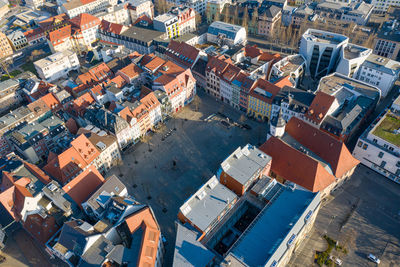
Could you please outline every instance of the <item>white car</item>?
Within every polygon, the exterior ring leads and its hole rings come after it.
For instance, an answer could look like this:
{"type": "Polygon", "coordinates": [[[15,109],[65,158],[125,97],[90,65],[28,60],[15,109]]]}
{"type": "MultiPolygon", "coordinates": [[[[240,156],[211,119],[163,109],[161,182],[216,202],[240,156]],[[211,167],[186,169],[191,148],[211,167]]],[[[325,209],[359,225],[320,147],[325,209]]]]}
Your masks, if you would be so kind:
{"type": "Polygon", "coordinates": [[[336,265],[341,266],[343,262],[342,260],[334,256],[330,256],[330,258],[336,265]]]}
{"type": "Polygon", "coordinates": [[[368,257],[368,259],[372,261],[373,262],[374,262],[378,264],[380,263],[380,259],[379,259],[375,256],[373,254],[369,254],[368,257]]]}

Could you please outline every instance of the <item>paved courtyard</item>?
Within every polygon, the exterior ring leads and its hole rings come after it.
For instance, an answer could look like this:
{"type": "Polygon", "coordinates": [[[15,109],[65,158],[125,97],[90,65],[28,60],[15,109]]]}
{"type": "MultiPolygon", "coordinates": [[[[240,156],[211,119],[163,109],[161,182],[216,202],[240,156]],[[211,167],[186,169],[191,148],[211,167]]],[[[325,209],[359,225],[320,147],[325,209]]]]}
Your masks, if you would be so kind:
{"type": "Polygon", "coordinates": [[[327,200],[318,215],[313,230],[304,241],[291,260],[290,266],[313,266],[314,256],[315,251],[324,251],[327,246],[326,241],[321,237],[325,234],[336,240],[348,250],[347,254],[333,250],[333,254],[343,260],[343,266],[377,266],[366,258],[371,252],[381,260],[380,266],[399,266],[400,256],[400,185],[394,183],[364,166],[360,165],[356,170],[351,179],[340,189],[334,193],[335,198],[327,200]]]}
{"type": "Polygon", "coordinates": [[[155,133],[148,144],[142,142],[131,149],[133,150],[123,156],[123,166],[112,169],[107,175],[116,174],[126,184],[131,195],[141,202],[150,204],[154,211],[163,233],[167,240],[165,266],[171,266],[175,239],[175,223],[179,208],[184,202],[189,197],[203,184],[215,174],[221,162],[238,147],[248,143],[256,145],[265,141],[266,135],[266,124],[246,120],[245,123],[251,126],[251,130],[242,129],[236,126],[228,127],[221,123],[221,118],[215,117],[209,122],[203,121],[211,114],[219,112],[230,118],[229,123],[238,122],[243,113],[237,111],[226,105],[222,104],[207,96],[200,93],[201,103],[198,108],[193,104],[179,112],[176,119],[169,120],[163,133],[155,133]],[[163,137],[171,129],[171,135],[163,141],[163,137]]]}

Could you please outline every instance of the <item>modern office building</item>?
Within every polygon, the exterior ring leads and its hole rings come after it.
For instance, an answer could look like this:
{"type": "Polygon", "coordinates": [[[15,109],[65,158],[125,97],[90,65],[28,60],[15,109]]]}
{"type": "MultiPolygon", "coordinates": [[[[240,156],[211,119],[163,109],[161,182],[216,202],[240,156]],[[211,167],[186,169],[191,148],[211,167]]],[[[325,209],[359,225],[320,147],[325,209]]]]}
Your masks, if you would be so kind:
{"type": "Polygon", "coordinates": [[[244,27],[223,22],[219,21],[215,21],[209,26],[207,34],[207,41],[221,45],[225,45],[232,46],[240,44],[245,44],[247,40],[247,36],[246,31],[244,27]]]}
{"type": "Polygon", "coordinates": [[[300,53],[306,60],[307,72],[314,78],[320,78],[326,75],[335,70],[337,62],[341,52],[341,49],[348,44],[349,38],[343,35],[319,30],[312,29],[308,29],[303,35],[301,39],[300,48],[300,53]]]}

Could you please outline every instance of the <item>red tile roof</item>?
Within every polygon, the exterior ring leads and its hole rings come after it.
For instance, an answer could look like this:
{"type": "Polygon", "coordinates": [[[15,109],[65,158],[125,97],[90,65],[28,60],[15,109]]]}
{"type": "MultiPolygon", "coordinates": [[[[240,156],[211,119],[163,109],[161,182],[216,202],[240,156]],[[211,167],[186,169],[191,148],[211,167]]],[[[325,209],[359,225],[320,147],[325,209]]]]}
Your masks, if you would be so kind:
{"type": "Polygon", "coordinates": [[[23,224],[24,229],[29,233],[38,241],[43,245],[58,231],[60,227],[56,224],[56,221],[54,216],[48,216],[44,218],[40,215],[36,213],[32,214],[29,214],[23,224]]]}
{"type": "Polygon", "coordinates": [[[91,104],[95,102],[94,98],[92,97],[90,93],[86,92],[88,93],[86,93],[74,100],[73,101],[72,109],[78,114],[81,115],[85,112],[87,107],[91,104]]]}
{"type": "Polygon", "coordinates": [[[71,25],[67,25],[65,26],[54,30],[48,33],[48,38],[53,45],[58,45],[64,42],[64,40],[70,38],[71,36],[72,30],[71,25]]]}
{"type": "Polygon", "coordinates": [[[62,188],[79,206],[89,198],[105,181],[104,177],[100,173],[94,166],[91,166],[73,179],[62,188]]]}
{"type": "Polygon", "coordinates": [[[62,106],[61,105],[57,98],[52,94],[54,93],[49,93],[42,97],[41,98],[48,107],[53,110],[58,109],[62,106]]]}
{"type": "Polygon", "coordinates": [[[148,110],[150,111],[160,106],[160,103],[157,98],[153,92],[152,92],[148,94],[147,95],[140,99],[140,102],[144,104],[147,109],[148,110]]]}
{"type": "Polygon", "coordinates": [[[97,149],[94,144],[92,144],[88,138],[83,134],[81,134],[71,142],[71,146],[78,152],[87,165],[91,164],[100,154],[100,153],[97,149]]]}
{"type": "Polygon", "coordinates": [[[43,169],[53,177],[59,181],[62,186],[71,179],[75,177],[78,173],[84,169],[87,165],[85,161],[78,152],[72,146],[56,157],[48,161],[47,165],[45,165],[43,169]]]}
{"type": "Polygon", "coordinates": [[[308,110],[308,111],[305,115],[305,117],[317,124],[321,123],[323,119],[324,119],[335,100],[335,97],[327,94],[321,91],[318,91],[311,104],[308,110]]]}
{"type": "Polygon", "coordinates": [[[51,30],[53,28],[63,24],[67,23],[68,19],[68,15],[64,13],[49,18],[45,20],[39,22],[39,27],[43,29],[43,31],[51,30]]]}
{"type": "Polygon", "coordinates": [[[125,29],[124,25],[119,24],[110,22],[105,20],[102,20],[100,26],[100,30],[104,32],[114,33],[115,34],[120,35],[125,29]]]}
{"type": "Polygon", "coordinates": [[[283,86],[288,86],[292,87],[296,85],[294,84],[290,81],[290,76],[286,76],[284,77],[283,77],[274,82],[275,85],[281,88],[285,87],[283,86]]]}
{"type": "Polygon", "coordinates": [[[283,178],[299,185],[313,192],[317,192],[324,189],[335,181],[335,177],[328,172],[319,161],[297,150],[276,137],[270,137],[259,149],[272,157],[271,171],[283,178]]]}
{"type": "Polygon", "coordinates": [[[166,56],[169,57],[180,64],[185,66],[187,67],[191,67],[194,65],[195,61],[198,56],[199,52],[199,50],[192,46],[184,42],[180,42],[172,40],[171,40],[165,53],[166,56]]]}
{"type": "Polygon", "coordinates": [[[274,98],[279,92],[281,88],[264,79],[258,79],[253,86],[249,93],[249,95],[269,104],[272,104],[272,102],[274,98]],[[270,94],[271,96],[272,97],[267,97],[256,92],[255,89],[258,88],[270,94]]]}
{"type": "Polygon", "coordinates": [[[85,13],[83,13],[76,16],[69,20],[70,23],[81,30],[86,30],[94,27],[98,25],[100,25],[101,22],[100,19],[92,15],[85,13]]]}
{"type": "Polygon", "coordinates": [[[136,266],[154,266],[157,258],[159,241],[160,237],[160,230],[153,213],[152,212],[149,207],[146,207],[141,210],[124,219],[129,229],[132,234],[141,229],[142,231],[141,246],[136,266]]]}
{"type": "MultiPolygon", "coordinates": [[[[121,73],[125,75],[130,79],[133,79],[139,77],[142,72],[143,72],[142,69],[135,64],[133,63],[131,63],[117,72],[117,73],[121,73]]],[[[126,81],[129,82],[131,81],[126,81]]]]}
{"type": "Polygon", "coordinates": [[[72,118],[71,118],[65,123],[66,127],[70,133],[75,134],[77,133],[78,129],[78,127],[76,121],[72,118]]]}
{"type": "MultiPolygon", "coordinates": [[[[132,24],[135,25],[139,23],[146,22],[149,26],[153,24],[153,22],[151,18],[150,19],[147,15],[144,15],[140,16],[138,19],[137,17],[136,21],[132,24]]],[[[128,9],[130,6],[131,5],[128,5],[128,9]]]]}
{"type": "Polygon", "coordinates": [[[229,59],[227,59],[223,56],[218,57],[210,56],[209,56],[207,65],[206,70],[209,71],[214,71],[217,75],[221,75],[223,71],[227,68],[229,64],[232,64],[232,61],[229,59]]]}
{"type": "Polygon", "coordinates": [[[294,138],[300,143],[312,151],[325,161],[328,162],[335,176],[339,178],[359,164],[359,161],[353,157],[343,142],[299,119],[293,116],[292,119],[287,124],[285,130],[288,134],[294,138]]]}

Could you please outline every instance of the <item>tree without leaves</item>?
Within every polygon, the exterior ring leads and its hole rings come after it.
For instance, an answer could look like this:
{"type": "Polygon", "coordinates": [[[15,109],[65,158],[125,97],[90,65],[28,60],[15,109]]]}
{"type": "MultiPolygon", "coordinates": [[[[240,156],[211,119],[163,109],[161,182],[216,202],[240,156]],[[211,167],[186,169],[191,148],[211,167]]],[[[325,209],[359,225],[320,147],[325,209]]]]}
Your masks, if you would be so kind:
{"type": "Polygon", "coordinates": [[[244,9],[244,11],[242,21],[242,25],[246,30],[248,33],[248,22],[249,18],[247,5],[244,9]]]}
{"type": "Polygon", "coordinates": [[[223,17],[223,21],[226,23],[229,23],[230,20],[229,15],[229,9],[228,4],[226,4],[223,10],[223,15],[224,13],[223,17]]]}
{"type": "Polygon", "coordinates": [[[193,104],[195,108],[196,111],[200,110],[199,109],[200,104],[201,106],[201,101],[200,97],[196,95],[193,100],[193,104]]]}
{"type": "Polygon", "coordinates": [[[239,19],[239,7],[237,4],[234,9],[234,13],[232,18],[232,22],[230,23],[237,25],[241,24],[239,22],[240,17],[239,19]]]}
{"type": "Polygon", "coordinates": [[[12,78],[11,77],[9,71],[9,66],[11,65],[11,61],[4,58],[2,59],[0,59],[0,66],[3,71],[7,73],[8,77],[12,78]]]}
{"type": "Polygon", "coordinates": [[[253,33],[256,34],[258,33],[257,27],[258,15],[258,11],[256,7],[254,10],[253,8],[253,11],[251,19],[250,25],[254,31],[253,33]]]}
{"type": "Polygon", "coordinates": [[[202,20],[202,15],[201,17],[200,13],[196,12],[195,15],[196,13],[195,18],[196,27],[198,27],[200,24],[201,26],[202,20]]]}

